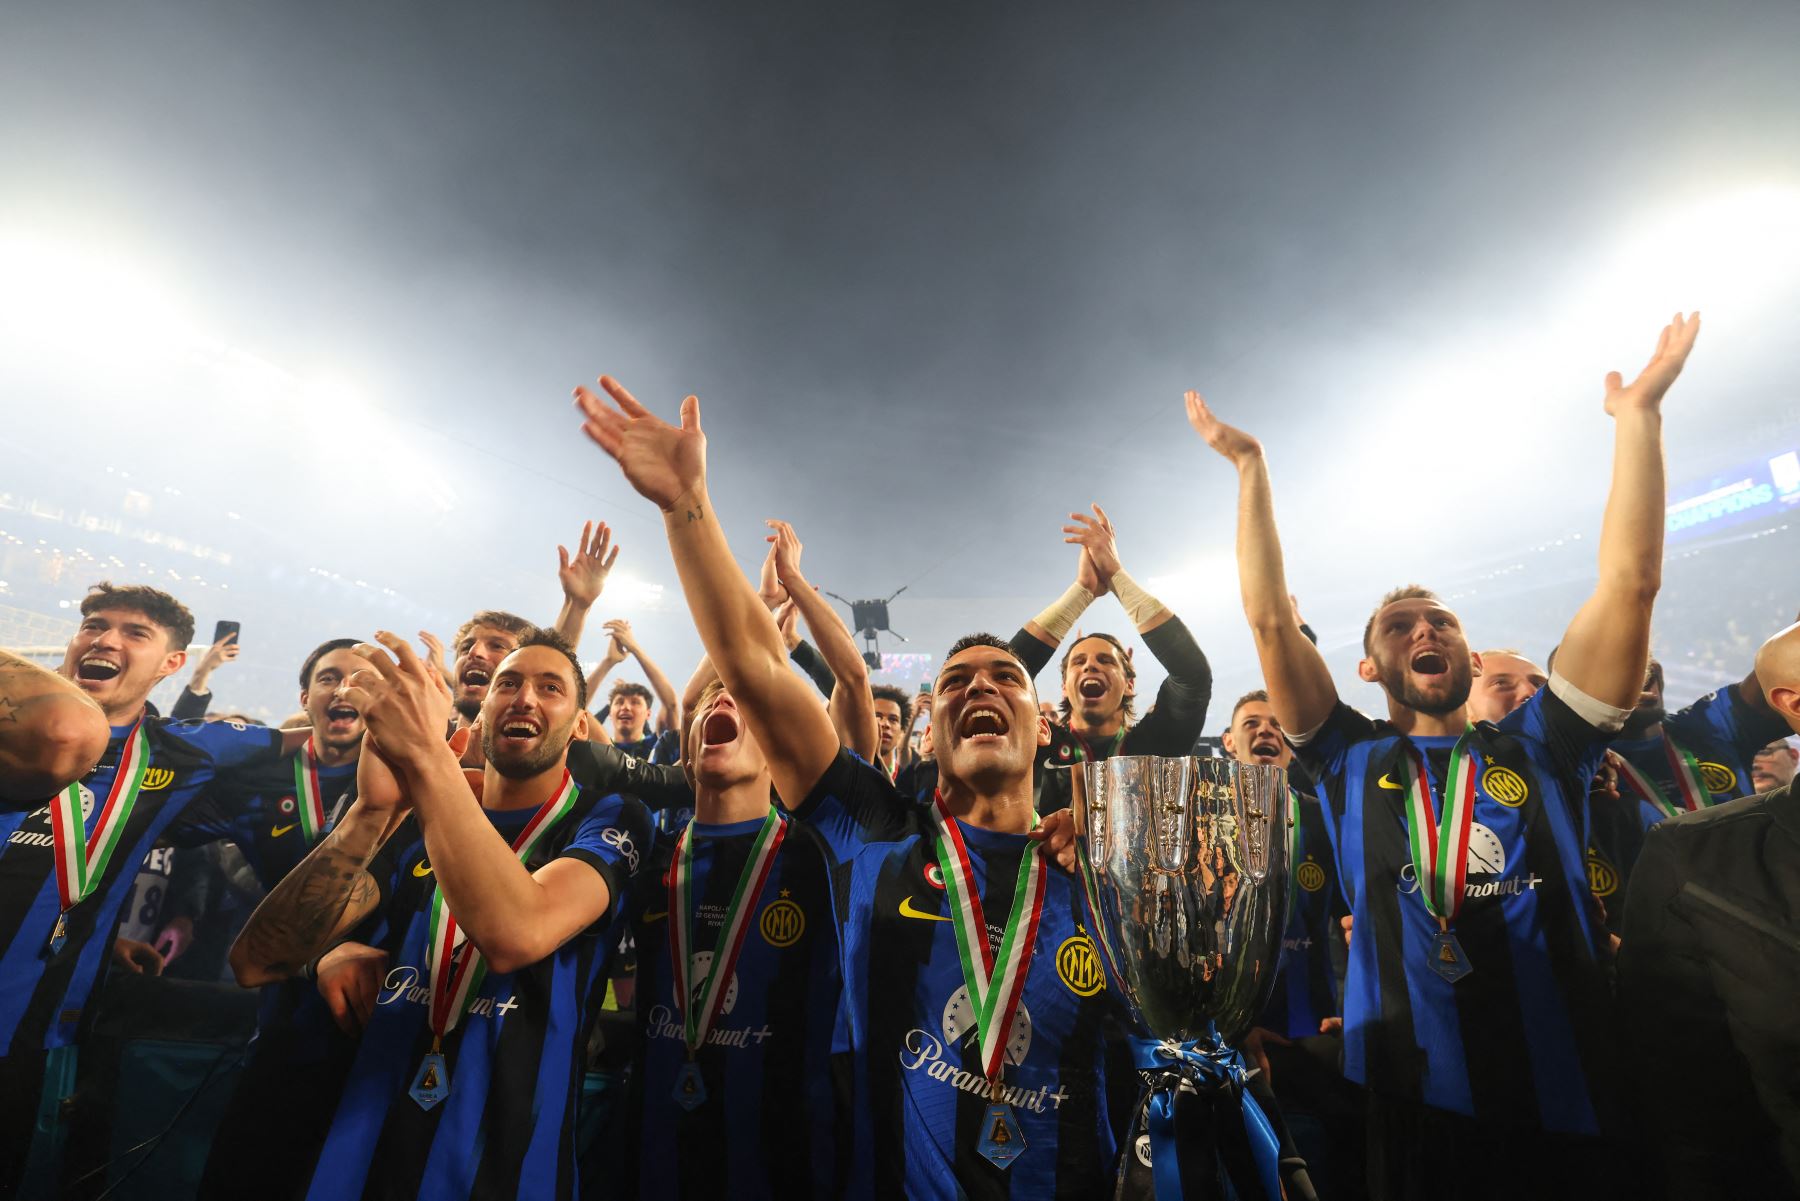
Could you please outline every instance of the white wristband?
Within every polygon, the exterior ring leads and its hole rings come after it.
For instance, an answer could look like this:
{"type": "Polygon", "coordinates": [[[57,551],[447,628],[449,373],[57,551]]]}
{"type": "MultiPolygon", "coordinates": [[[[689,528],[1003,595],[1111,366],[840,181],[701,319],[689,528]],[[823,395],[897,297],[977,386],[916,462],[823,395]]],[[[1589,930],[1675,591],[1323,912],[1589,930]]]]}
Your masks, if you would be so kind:
{"type": "Polygon", "coordinates": [[[1165,609],[1161,602],[1143,590],[1124,570],[1114,571],[1111,581],[1111,589],[1125,609],[1135,628],[1141,631],[1145,623],[1165,609]]]}
{"type": "Polygon", "coordinates": [[[1033,619],[1035,623],[1046,631],[1056,643],[1060,643],[1067,635],[1081,615],[1094,602],[1095,596],[1077,582],[1071,585],[1065,593],[1033,619]]]}

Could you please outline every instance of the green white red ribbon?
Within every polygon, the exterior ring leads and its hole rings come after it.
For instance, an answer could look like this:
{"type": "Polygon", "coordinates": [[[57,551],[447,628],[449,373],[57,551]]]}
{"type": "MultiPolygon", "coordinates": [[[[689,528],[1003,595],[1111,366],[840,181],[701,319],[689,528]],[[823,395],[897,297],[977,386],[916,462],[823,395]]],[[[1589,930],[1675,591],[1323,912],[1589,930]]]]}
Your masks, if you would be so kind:
{"type": "Polygon", "coordinates": [[[325,824],[325,815],[318,775],[318,764],[313,752],[313,741],[310,736],[294,757],[293,767],[299,823],[303,837],[308,844],[315,842],[323,831],[325,824]]]}
{"type": "Polygon", "coordinates": [[[1642,799],[1649,802],[1666,817],[1707,808],[1713,803],[1713,798],[1705,783],[1695,758],[1665,733],[1661,738],[1662,747],[1670,767],[1672,779],[1681,798],[1679,806],[1659,786],[1621,754],[1617,756],[1622,777],[1642,799]]]}
{"type": "Polygon", "coordinates": [[[1428,912],[1446,929],[1455,919],[1464,899],[1467,857],[1473,825],[1476,777],[1471,726],[1457,741],[1451,753],[1444,789],[1441,816],[1433,804],[1433,793],[1425,756],[1409,742],[1404,744],[1409,762],[1405,789],[1409,838],[1419,890],[1428,912]]]}
{"type": "Polygon", "coordinates": [[[975,1016],[984,1074],[997,1087],[1001,1077],[1005,1044],[1021,1001],[1044,904],[1046,879],[1039,842],[1027,844],[1015,880],[1013,904],[997,957],[990,945],[980,896],[960,831],[940,795],[934,798],[932,812],[937,828],[937,854],[950,904],[962,972],[975,1016]]]}
{"type": "Polygon", "coordinates": [[[673,997],[683,1014],[683,1038],[690,1057],[703,1045],[721,1008],[747,931],[747,917],[768,878],[776,854],[786,835],[786,825],[772,804],[737,880],[714,947],[710,969],[697,1004],[692,996],[693,902],[692,822],[680,833],[669,878],[669,935],[671,952],[673,997]]]}
{"type": "Polygon", "coordinates": [[[55,873],[61,910],[65,914],[76,904],[90,895],[103,877],[136,804],[150,760],[149,740],[141,716],[126,735],[111,787],[90,832],[85,834],[80,782],[73,782],[53,800],[50,807],[55,873]]]}
{"type": "MultiPolygon", "coordinates": [[[[477,946],[468,945],[459,965],[454,952],[466,942],[466,936],[447,906],[441,884],[434,889],[427,934],[427,967],[430,984],[429,1019],[434,1036],[432,1051],[439,1051],[442,1039],[455,1028],[486,973],[485,960],[477,946]]],[[[544,837],[574,808],[580,790],[566,769],[556,792],[540,807],[514,841],[511,848],[520,861],[525,862],[544,837]]]]}

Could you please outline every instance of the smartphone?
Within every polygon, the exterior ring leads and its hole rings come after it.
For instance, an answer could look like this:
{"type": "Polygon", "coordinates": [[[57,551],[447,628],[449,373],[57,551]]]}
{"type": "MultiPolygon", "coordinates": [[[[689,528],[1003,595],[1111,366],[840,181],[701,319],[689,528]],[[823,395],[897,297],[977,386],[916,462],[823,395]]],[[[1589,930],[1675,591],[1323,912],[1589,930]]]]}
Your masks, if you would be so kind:
{"type": "Polygon", "coordinates": [[[240,631],[240,623],[236,621],[222,621],[216,621],[213,640],[215,644],[230,636],[235,640],[240,631]]]}

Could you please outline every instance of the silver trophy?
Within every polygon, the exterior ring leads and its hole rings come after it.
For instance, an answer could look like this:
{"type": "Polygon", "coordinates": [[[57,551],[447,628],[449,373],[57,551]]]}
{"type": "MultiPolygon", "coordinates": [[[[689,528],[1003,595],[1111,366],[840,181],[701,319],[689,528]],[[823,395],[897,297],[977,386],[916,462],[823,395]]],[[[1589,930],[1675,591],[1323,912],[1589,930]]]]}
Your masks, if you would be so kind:
{"type": "MultiPolygon", "coordinates": [[[[1290,804],[1285,769],[1214,758],[1127,756],[1087,762],[1073,773],[1073,818],[1091,928],[1109,977],[1139,1028],[1139,1066],[1151,1091],[1146,1098],[1152,1134],[1159,1112],[1169,1130],[1176,1092],[1224,1090],[1249,1111],[1241,1059],[1229,1048],[1251,1028],[1274,988],[1287,914],[1290,804]]],[[[1188,1194],[1212,1195],[1205,1185],[1188,1194]]]]}

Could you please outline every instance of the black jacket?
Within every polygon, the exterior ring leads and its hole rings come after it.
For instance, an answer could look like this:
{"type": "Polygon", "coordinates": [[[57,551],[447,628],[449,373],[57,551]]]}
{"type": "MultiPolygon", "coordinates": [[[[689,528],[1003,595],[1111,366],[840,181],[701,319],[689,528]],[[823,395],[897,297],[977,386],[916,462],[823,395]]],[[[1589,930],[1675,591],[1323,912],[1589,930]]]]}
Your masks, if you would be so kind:
{"type": "Polygon", "coordinates": [[[1800,799],[1790,786],[1663,821],[1649,831],[1629,885],[1618,969],[1623,1026],[1635,1081],[1636,1127],[1661,1163],[1660,1182],[1669,1198],[1800,1197],[1800,799]]]}

